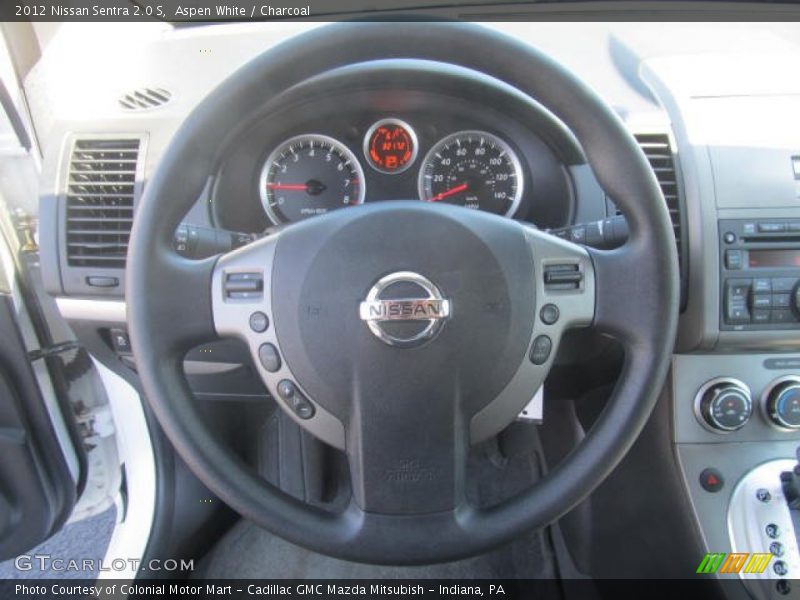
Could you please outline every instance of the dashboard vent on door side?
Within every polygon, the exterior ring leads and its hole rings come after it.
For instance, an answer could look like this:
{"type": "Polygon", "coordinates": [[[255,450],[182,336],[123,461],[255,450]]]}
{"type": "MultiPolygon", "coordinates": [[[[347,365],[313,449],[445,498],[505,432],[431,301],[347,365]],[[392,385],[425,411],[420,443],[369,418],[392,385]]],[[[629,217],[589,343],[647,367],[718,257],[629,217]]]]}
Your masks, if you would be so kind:
{"type": "Polygon", "coordinates": [[[165,105],[171,100],[172,96],[171,92],[163,88],[153,87],[145,87],[133,90],[119,97],[118,102],[123,109],[129,111],[138,111],[152,109],[165,105]]]}
{"type": "Polygon", "coordinates": [[[137,190],[136,180],[137,166],[141,139],[79,139],[74,142],[68,166],[66,188],[66,231],[67,261],[69,266],[79,267],[124,268],[129,238],[133,220],[135,197],[137,190]]]}
{"type": "Polygon", "coordinates": [[[634,135],[651,166],[658,180],[669,211],[675,237],[681,277],[681,308],[685,307],[687,286],[687,269],[685,255],[688,250],[684,217],[683,202],[675,160],[669,136],[662,133],[634,135]]]}

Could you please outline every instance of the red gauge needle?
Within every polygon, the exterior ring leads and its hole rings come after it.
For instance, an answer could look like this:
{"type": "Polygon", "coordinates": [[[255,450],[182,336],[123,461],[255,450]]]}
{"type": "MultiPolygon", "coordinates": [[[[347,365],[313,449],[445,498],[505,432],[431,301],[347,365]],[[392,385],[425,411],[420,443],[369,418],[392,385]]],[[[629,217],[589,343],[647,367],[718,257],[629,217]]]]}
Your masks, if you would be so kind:
{"type": "Polygon", "coordinates": [[[268,183],[267,186],[270,189],[283,190],[287,190],[306,191],[308,187],[307,184],[286,184],[272,183],[268,183]]]}
{"type": "Polygon", "coordinates": [[[469,184],[465,183],[449,189],[434,196],[429,201],[435,202],[443,199],[466,190],[468,189],[468,185],[469,184]]]}

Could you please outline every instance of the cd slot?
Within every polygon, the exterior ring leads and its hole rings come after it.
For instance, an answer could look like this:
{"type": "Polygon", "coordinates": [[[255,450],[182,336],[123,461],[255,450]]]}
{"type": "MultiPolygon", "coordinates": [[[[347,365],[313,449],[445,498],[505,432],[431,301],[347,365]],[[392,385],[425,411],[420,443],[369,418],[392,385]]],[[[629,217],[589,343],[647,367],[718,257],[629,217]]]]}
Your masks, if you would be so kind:
{"type": "Polygon", "coordinates": [[[744,243],[762,244],[785,243],[796,243],[800,242],[800,231],[796,234],[774,235],[767,236],[765,235],[746,237],[741,238],[744,243]]]}

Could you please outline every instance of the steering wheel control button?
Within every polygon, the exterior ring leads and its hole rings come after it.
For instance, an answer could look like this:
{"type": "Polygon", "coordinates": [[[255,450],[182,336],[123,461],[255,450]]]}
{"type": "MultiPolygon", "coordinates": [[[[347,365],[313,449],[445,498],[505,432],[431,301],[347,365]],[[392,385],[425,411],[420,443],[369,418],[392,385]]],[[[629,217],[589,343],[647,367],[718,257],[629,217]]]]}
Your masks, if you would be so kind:
{"type": "Polygon", "coordinates": [[[235,273],[227,273],[224,285],[224,292],[227,299],[246,300],[260,299],[263,295],[263,274],[256,272],[239,272],[235,273]]]}
{"type": "Polygon", "coordinates": [[[304,420],[312,418],[315,414],[315,410],[312,404],[301,395],[297,394],[292,399],[290,403],[295,414],[300,418],[304,420]]]}
{"type": "Polygon", "coordinates": [[[771,539],[777,539],[780,535],[780,528],[775,523],[771,523],[765,526],[765,531],[766,535],[771,539]]]}
{"type": "Polygon", "coordinates": [[[258,352],[259,359],[263,367],[269,372],[273,373],[277,371],[281,368],[281,359],[277,349],[275,346],[269,343],[265,343],[260,346],[258,352]]]}
{"type": "Polygon", "coordinates": [[[545,288],[549,290],[572,290],[579,289],[583,276],[579,269],[579,265],[575,264],[560,264],[556,265],[545,266],[544,277],[545,288]]]}
{"type": "Polygon", "coordinates": [[[298,417],[304,420],[312,418],[315,413],[314,406],[299,392],[294,383],[289,380],[284,379],[279,382],[277,388],[278,394],[281,398],[298,417]]]}
{"type": "Polygon", "coordinates": [[[291,398],[295,395],[296,391],[296,387],[293,382],[284,379],[280,381],[277,387],[278,394],[282,399],[287,400],[291,398]]]}
{"type": "Polygon", "coordinates": [[[748,421],[752,413],[752,403],[749,390],[744,384],[734,379],[721,378],[706,383],[697,394],[695,402],[695,410],[699,420],[709,430],[723,433],[732,432],[742,428],[748,421]]]}
{"type": "Polygon", "coordinates": [[[767,416],[773,425],[782,430],[787,431],[800,430],[800,380],[792,378],[779,380],[771,385],[765,396],[765,407],[767,416]]]}
{"type": "Polygon", "coordinates": [[[558,321],[560,314],[559,310],[557,306],[553,304],[545,304],[540,311],[540,318],[542,322],[548,325],[553,325],[558,321]]]}
{"type": "Polygon", "coordinates": [[[252,331],[256,333],[262,333],[266,331],[269,326],[269,318],[262,312],[258,311],[251,314],[249,320],[249,325],[252,331]]]}
{"type": "Polygon", "coordinates": [[[435,336],[451,313],[451,303],[430,280],[414,272],[402,271],[390,274],[377,281],[369,291],[366,298],[359,306],[359,317],[376,337],[388,345],[405,348],[419,346],[435,336]]]}
{"type": "Polygon", "coordinates": [[[711,493],[715,493],[721,490],[724,485],[724,479],[721,473],[716,468],[705,468],[700,474],[699,481],[702,488],[706,491],[711,493]]]}
{"type": "Polygon", "coordinates": [[[547,335],[541,335],[536,337],[532,345],[530,356],[531,362],[536,365],[543,365],[548,359],[552,349],[552,341],[547,335]]]}

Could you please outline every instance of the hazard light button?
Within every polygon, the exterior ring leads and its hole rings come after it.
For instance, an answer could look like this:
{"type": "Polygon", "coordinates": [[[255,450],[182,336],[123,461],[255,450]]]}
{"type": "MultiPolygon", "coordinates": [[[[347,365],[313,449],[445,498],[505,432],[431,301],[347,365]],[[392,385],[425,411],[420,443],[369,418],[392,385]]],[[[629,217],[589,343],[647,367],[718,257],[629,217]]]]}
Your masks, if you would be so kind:
{"type": "Polygon", "coordinates": [[[700,483],[704,490],[712,493],[720,491],[724,485],[724,479],[721,473],[716,468],[706,468],[701,473],[699,479],[700,483]]]}

